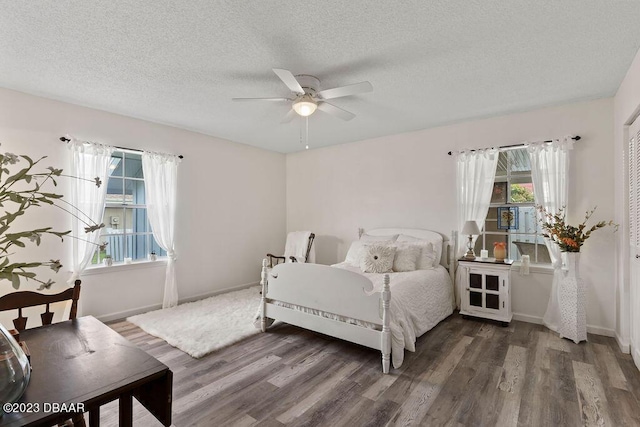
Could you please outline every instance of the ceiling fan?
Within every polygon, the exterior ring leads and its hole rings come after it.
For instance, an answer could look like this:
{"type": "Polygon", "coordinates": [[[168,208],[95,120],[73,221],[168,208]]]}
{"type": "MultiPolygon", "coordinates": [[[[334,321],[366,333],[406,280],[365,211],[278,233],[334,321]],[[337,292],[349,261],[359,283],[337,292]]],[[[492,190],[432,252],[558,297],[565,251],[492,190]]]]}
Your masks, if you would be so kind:
{"type": "Polygon", "coordinates": [[[311,116],[317,109],[332,115],[346,121],[353,119],[356,115],[325,101],[326,100],[363,93],[371,92],[373,88],[370,82],[367,81],[325,90],[320,90],[320,80],[314,76],[302,74],[294,76],[289,70],[281,69],[273,69],[274,72],[292,92],[291,97],[257,98],[233,98],[233,101],[259,101],[282,102],[291,102],[292,109],[287,114],[281,122],[284,123],[291,121],[297,114],[304,117],[311,116]]]}

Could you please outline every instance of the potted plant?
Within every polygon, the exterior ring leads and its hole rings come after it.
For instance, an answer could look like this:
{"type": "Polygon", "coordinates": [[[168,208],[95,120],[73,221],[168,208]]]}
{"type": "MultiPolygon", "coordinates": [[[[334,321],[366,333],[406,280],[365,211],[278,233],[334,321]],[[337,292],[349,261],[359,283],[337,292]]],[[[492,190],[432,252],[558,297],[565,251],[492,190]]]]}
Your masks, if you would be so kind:
{"type": "Polygon", "coordinates": [[[155,251],[156,250],[152,250],[149,256],[149,259],[152,261],[156,261],[157,259],[157,255],[155,251]]]}
{"type": "MultiPolygon", "coordinates": [[[[586,322],[586,309],[587,289],[579,273],[580,250],[584,243],[594,231],[607,226],[613,226],[616,232],[619,226],[611,221],[600,221],[587,229],[586,224],[593,214],[596,208],[586,212],[584,221],[577,226],[567,224],[565,207],[560,208],[557,213],[551,213],[542,207],[537,206],[540,216],[541,227],[543,231],[543,236],[558,246],[565,259],[565,263],[567,270],[562,276],[556,289],[556,295],[552,295],[552,299],[557,296],[560,313],[560,322],[558,329],[559,337],[566,337],[577,343],[587,339],[586,322]]],[[[557,261],[556,268],[559,272],[561,263],[557,261]]]]}
{"type": "Polygon", "coordinates": [[[113,260],[111,255],[105,255],[103,259],[103,263],[107,266],[109,266],[109,267],[113,265],[113,260]]]}

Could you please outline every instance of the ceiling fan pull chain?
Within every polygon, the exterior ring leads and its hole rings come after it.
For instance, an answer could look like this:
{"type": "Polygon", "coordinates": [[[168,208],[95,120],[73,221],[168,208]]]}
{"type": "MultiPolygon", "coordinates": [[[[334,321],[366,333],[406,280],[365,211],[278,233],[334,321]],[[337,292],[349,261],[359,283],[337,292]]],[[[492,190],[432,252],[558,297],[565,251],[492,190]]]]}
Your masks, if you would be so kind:
{"type": "Polygon", "coordinates": [[[306,126],[306,142],[305,149],[309,149],[309,120],[308,115],[306,118],[305,116],[306,126]]]}

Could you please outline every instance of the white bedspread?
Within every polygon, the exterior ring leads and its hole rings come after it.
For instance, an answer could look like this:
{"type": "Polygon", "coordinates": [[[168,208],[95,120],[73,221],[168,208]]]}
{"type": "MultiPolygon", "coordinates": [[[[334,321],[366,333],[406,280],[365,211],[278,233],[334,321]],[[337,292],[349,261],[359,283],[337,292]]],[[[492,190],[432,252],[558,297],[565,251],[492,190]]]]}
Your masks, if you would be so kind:
{"type": "MultiPolygon", "coordinates": [[[[453,292],[453,287],[447,270],[439,265],[435,269],[406,272],[390,273],[391,300],[390,305],[390,325],[392,337],[392,361],[394,368],[398,368],[402,365],[404,358],[404,350],[415,351],[415,339],[428,331],[453,312],[455,302],[453,292]]],[[[273,301],[274,304],[284,306],[312,314],[366,327],[374,327],[374,325],[341,316],[291,304],[273,301]]],[[[377,274],[363,273],[359,268],[343,262],[332,266],[352,271],[363,275],[373,282],[375,292],[382,292],[384,274],[377,274]]],[[[257,328],[261,326],[257,314],[254,324],[257,328]]]]}
{"type": "MultiPolygon", "coordinates": [[[[391,292],[390,311],[391,315],[390,324],[392,335],[392,360],[394,368],[398,368],[402,365],[404,358],[404,349],[415,352],[415,343],[417,338],[434,327],[443,319],[452,314],[454,307],[454,300],[453,287],[447,270],[443,266],[438,266],[432,270],[419,270],[408,272],[390,273],[390,284],[391,292]]],[[[372,281],[375,291],[382,291],[384,274],[363,273],[359,268],[346,263],[341,263],[333,266],[356,272],[363,275],[372,281]]]]}

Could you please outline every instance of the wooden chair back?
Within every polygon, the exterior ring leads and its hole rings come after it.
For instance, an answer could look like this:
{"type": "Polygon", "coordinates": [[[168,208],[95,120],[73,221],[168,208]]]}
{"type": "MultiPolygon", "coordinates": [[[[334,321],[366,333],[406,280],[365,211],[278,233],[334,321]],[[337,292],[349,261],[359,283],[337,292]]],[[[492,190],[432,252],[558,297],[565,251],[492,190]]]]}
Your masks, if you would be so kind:
{"type": "Polygon", "coordinates": [[[73,287],[57,294],[52,294],[48,295],[30,291],[21,291],[8,294],[0,298],[0,311],[4,311],[18,309],[18,317],[13,320],[14,327],[20,332],[26,329],[27,319],[29,318],[23,316],[22,309],[35,306],[46,305],[46,310],[41,315],[42,325],[50,325],[53,319],[54,313],[50,311],[50,304],[70,300],[72,301],[71,309],[69,317],[70,320],[75,319],[77,315],[77,306],[80,294],[81,280],[76,280],[73,287]]]}
{"type": "MultiPolygon", "coordinates": [[[[276,265],[287,260],[285,256],[278,256],[268,253],[267,256],[269,259],[269,268],[273,268],[276,265]]],[[[315,238],[315,233],[310,233],[307,247],[305,257],[305,263],[308,261],[310,252],[315,238]]],[[[297,262],[297,259],[293,256],[289,256],[291,262],[297,262]]]]}

